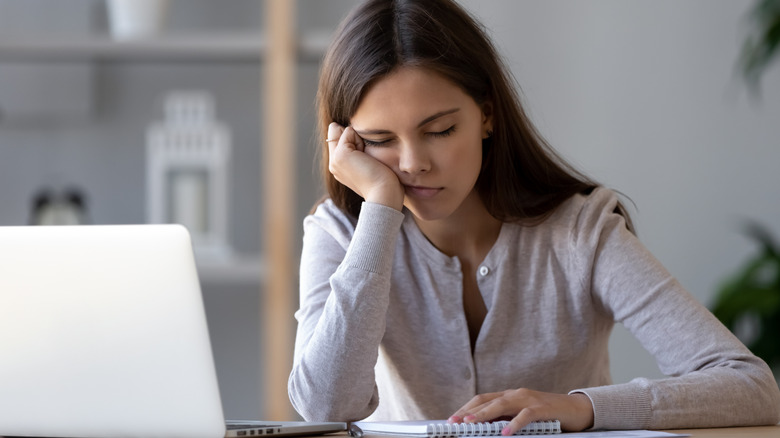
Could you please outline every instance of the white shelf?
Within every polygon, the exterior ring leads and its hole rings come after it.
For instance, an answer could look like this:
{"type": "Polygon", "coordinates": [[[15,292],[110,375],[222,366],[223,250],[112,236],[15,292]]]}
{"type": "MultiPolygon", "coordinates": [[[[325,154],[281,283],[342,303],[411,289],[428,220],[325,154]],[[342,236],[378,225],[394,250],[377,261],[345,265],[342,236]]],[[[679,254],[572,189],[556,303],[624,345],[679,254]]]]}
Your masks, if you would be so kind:
{"type": "MultiPolygon", "coordinates": [[[[267,38],[260,33],[224,34],[213,34],[169,34],[150,38],[127,40],[116,40],[107,35],[97,36],[0,36],[0,61],[164,61],[171,62],[194,61],[259,62],[265,57],[267,50],[267,38]]],[[[330,40],[329,31],[315,31],[301,37],[298,41],[297,48],[299,58],[303,60],[319,60],[324,53],[330,40]]]]}
{"type": "Polygon", "coordinates": [[[198,258],[196,254],[196,261],[199,278],[203,284],[236,285],[258,285],[264,282],[267,274],[266,265],[264,259],[258,255],[239,255],[233,256],[223,259],[216,259],[198,258]]]}

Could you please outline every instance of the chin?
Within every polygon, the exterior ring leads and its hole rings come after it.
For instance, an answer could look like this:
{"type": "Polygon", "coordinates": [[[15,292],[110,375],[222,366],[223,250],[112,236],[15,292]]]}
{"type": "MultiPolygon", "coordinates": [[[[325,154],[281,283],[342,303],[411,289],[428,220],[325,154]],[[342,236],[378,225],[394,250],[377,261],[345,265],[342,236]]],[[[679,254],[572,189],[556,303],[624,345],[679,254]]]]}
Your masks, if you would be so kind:
{"type": "Polygon", "coordinates": [[[434,221],[448,218],[453,212],[454,209],[448,209],[433,205],[420,205],[420,203],[413,202],[409,202],[404,205],[417,219],[424,221],[434,221]]]}

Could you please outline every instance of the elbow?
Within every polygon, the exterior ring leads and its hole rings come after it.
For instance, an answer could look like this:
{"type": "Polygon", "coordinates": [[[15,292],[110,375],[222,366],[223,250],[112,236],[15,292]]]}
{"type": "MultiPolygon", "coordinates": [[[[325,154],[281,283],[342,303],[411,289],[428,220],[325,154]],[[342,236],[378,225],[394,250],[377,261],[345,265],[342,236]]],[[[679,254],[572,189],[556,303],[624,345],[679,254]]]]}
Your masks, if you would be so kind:
{"type": "Polygon", "coordinates": [[[291,403],[296,412],[306,421],[343,421],[335,416],[329,407],[330,403],[322,403],[315,397],[308,397],[297,390],[291,383],[288,387],[288,395],[291,403]]]}
{"type": "Polygon", "coordinates": [[[327,413],[322,410],[317,396],[308,391],[300,388],[309,386],[307,385],[301,385],[294,369],[291,373],[288,382],[288,396],[292,406],[299,415],[306,421],[334,421],[327,413]]]}
{"type": "Polygon", "coordinates": [[[778,383],[768,365],[762,361],[760,364],[761,373],[754,378],[756,390],[753,399],[753,408],[756,415],[756,421],[755,425],[775,425],[780,423],[780,390],[778,383]]]}
{"type": "Polygon", "coordinates": [[[755,425],[757,426],[770,425],[776,425],[780,424],[780,391],[777,390],[777,384],[775,384],[775,394],[773,394],[771,398],[772,402],[762,404],[758,409],[765,410],[764,414],[755,425]]]}
{"type": "Polygon", "coordinates": [[[780,424],[780,389],[776,380],[770,379],[768,391],[769,391],[769,402],[765,405],[769,408],[767,425],[773,425],[780,424]]]}
{"type": "Polygon", "coordinates": [[[362,397],[357,385],[332,385],[327,382],[323,385],[316,385],[302,373],[293,371],[288,382],[288,394],[291,404],[299,415],[307,421],[331,421],[346,422],[362,420],[370,415],[378,407],[378,398],[377,389],[373,385],[373,391],[369,390],[362,397]]]}
{"type": "Polygon", "coordinates": [[[362,398],[351,389],[327,385],[315,385],[311,379],[307,379],[304,373],[294,368],[288,381],[288,396],[293,407],[302,418],[307,421],[330,421],[347,422],[360,420],[371,414],[376,408],[378,404],[378,398],[375,392],[366,404],[359,402],[362,398]]]}

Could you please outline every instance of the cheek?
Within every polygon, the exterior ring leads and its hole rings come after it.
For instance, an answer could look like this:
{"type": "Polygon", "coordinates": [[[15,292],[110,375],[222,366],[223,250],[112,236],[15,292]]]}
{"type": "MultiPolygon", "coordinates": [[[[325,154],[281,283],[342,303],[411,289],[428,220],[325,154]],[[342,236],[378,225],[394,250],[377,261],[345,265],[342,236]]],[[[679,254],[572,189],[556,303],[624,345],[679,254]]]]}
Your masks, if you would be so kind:
{"type": "Polygon", "coordinates": [[[364,150],[366,154],[379,161],[386,166],[392,169],[397,168],[394,164],[395,156],[394,152],[388,148],[374,147],[368,147],[364,150]]]}
{"type": "Polygon", "coordinates": [[[449,165],[462,171],[468,171],[471,169],[481,169],[482,157],[482,144],[480,139],[479,141],[469,140],[458,144],[457,148],[453,148],[454,153],[449,154],[448,157],[449,165]]]}

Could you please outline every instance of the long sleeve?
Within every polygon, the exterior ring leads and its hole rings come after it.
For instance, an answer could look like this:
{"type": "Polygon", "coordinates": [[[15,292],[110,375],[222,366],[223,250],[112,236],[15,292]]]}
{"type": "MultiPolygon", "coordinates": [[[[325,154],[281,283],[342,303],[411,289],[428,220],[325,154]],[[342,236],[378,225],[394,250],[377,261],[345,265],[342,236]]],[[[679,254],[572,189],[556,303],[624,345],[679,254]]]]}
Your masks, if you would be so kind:
{"type": "Polygon", "coordinates": [[[354,229],[347,217],[328,201],[304,221],[304,239],[300,270],[300,307],[295,316],[298,322],[294,361],[288,384],[290,400],[297,411],[307,420],[351,421],[365,418],[375,410],[378,404],[378,396],[374,373],[379,345],[384,333],[395,244],[404,216],[401,212],[376,204],[364,203],[354,229]]]}
{"type": "Polygon", "coordinates": [[[596,189],[592,194],[572,197],[542,224],[531,226],[505,222],[494,246],[474,274],[488,311],[472,351],[462,301],[462,275],[459,261],[440,252],[428,241],[409,216],[380,205],[365,204],[357,221],[341,212],[328,202],[306,219],[301,269],[301,305],[296,317],[299,323],[293,368],[288,387],[292,404],[306,420],[393,420],[447,417],[476,394],[523,387],[553,393],[584,392],[593,401],[596,429],[677,428],[775,424],[780,420],[780,391],[767,365],[749,352],[708,310],[695,300],[626,228],[622,216],[613,213],[618,199],[610,190],[596,189]],[[611,386],[607,346],[613,323],[622,323],[651,354],[668,378],[651,380],[641,378],[611,386]]]}
{"type": "Polygon", "coordinates": [[[658,380],[635,379],[628,383],[584,389],[594,405],[595,429],[638,428],[724,427],[738,425],[776,424],[780,419],[780,391],[767,365],[748,351],[712,314],[692,297],[628,231],[620,215],[608,213],[614,210],[616,196],[596,192],[581,210],[577,230],[598,231],[575,235],[574,244],[580,254],[590,254],[590,259],[581,260],[585,277],[589,282],[596,305],[626,327],[656,359],[662,372],[670,377],[658,380]]]}

